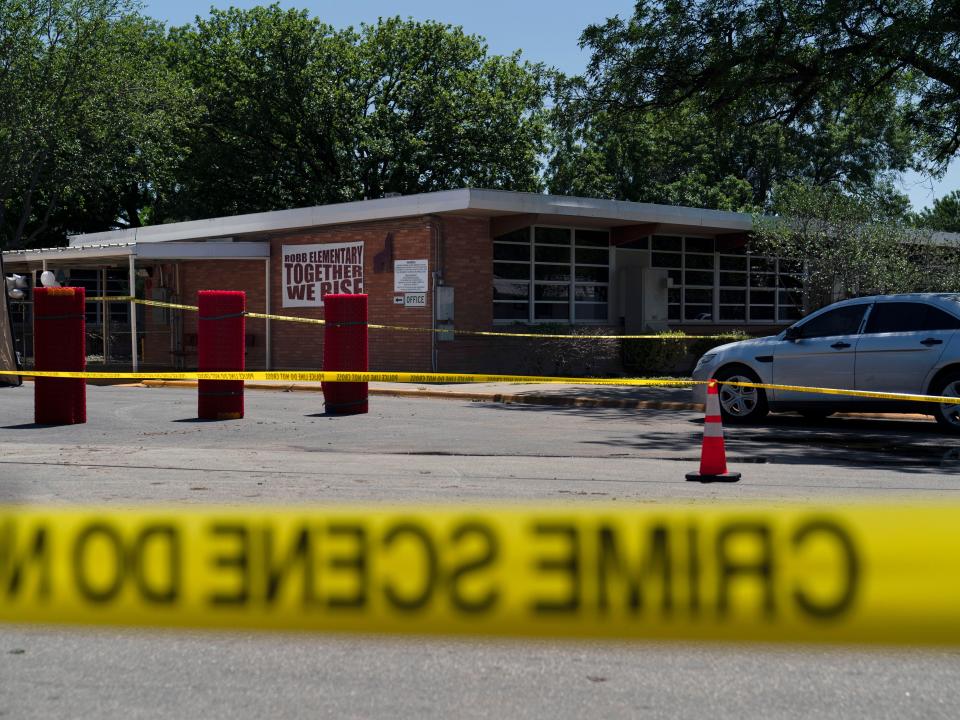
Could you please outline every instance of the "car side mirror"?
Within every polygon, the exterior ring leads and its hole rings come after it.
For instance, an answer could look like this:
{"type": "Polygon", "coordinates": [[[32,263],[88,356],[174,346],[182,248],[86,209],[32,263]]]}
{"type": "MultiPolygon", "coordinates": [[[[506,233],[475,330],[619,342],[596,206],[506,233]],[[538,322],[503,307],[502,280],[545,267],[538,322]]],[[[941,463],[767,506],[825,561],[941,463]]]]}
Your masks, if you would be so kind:
{"type": "Polygon", "coordinates": [[[791,326],[786,329],[785,334],[785,339],[789,341],[794,341],[802,337],[802,332],[800,328],[796,326],[791,326]]]}

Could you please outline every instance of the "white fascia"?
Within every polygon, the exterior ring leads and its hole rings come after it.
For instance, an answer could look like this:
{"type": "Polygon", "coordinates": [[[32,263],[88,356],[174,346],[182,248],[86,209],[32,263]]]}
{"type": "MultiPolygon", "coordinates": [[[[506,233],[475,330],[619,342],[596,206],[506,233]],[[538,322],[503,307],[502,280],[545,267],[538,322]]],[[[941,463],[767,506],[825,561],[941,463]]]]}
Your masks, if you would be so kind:
{"type": "Polygon", "coordinates": [[[98,244],[124,242],[149,243],[176,241],[218,239],[277,231],[292,231],[314,227],[392,219],[463,210],[469,207],[470,190],[453,190],[433,193],[396,197],[225,217],[74,236],[69,239],[71,247],[98,244]]]}

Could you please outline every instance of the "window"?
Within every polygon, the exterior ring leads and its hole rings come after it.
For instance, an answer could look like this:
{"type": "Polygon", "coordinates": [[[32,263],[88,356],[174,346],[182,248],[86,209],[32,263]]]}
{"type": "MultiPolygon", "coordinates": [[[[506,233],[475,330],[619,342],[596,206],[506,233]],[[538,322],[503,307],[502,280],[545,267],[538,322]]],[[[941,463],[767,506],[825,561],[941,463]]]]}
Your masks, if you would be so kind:
{"type": "Polygon", "coordinates": [[[857,334],[866,309],[869,304],[863,303],[834,309],[817,316],[806,322],[800,327],[801,337],[806,338],[833,337],[832,336],[857,334]]]}
{"type": "Polygon", "coordinates": [[[926,314],[926,306],[918,303],[896,302],[878,303],[873,306],[864,332],[868,334],[877,333],[900,332],[913,332],[920,331],[923,327],[926,314]]]}
{"type": "Polygon", "coordinates": [[[603,231],[548,227],[534,227],[517,230],[494,238],[494,319],[500,321],[557,322],[606,322],[608,318],[609,279],[609,232],[603,231]]]}
{"type": "Polygon", "coordinates": [[[666,269],[672,283],[668,293],[668,319],[672,322],[707,322],[716,323],[761,322],[767,324],[793,321],[802,316],[803,267],[801,262],[748,254],[745,242],[734,243],[720,239],[671,236],[652,236],[651,267],[666,269]]]}
{"type": "Polygon", "coordinates": [[[960,319],[940,309],[931,306],[927,306],[927,313],[925,319],[923,330],[951,330],[960,329],[960,319]]]}
{"type": "Polygon", "coordinates": [[[494,319],[505,320],[525,320],[529,319],[530,275],[530,232],[528,227],[499,237],[495,240],[493,249],[494,263],[493,273],[494,293],[494,319]]]}
{"type": "Polygon", "coordinates": [[[960,328],[960,320],[953,316],[937,308],[922,303],[904,302],[881,302],[874,305],[867,323],[865,333],[917,332],[939,330],[951,330],[960,328]]]}
{"type": "MultiPolygon", "coordinates": [[[[667,301],[668,321],[673,324],[726,323],[788,324],[802,317],[804,262],[750,254],[744,237],[722,236],[715,238],[675,235],[636,236],[616,248],[642,254],[648,266],[665,270],[668,278],[667,301]]],[[[610,234],[605,231],[538,226],[520,229],[494,238],[494,320],[508,322],[607,322],[609,318],[610,284],[610,234]]]]}

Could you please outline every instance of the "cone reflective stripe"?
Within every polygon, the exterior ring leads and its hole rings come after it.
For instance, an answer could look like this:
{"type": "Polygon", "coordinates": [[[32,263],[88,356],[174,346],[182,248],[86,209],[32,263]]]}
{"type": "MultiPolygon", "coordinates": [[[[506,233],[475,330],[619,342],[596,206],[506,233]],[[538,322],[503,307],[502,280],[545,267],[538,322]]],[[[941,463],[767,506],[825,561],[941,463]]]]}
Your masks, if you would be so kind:
{"type": "Polygon", "coordinates": [[[728,472],[727,468],[717,381],[712,379],[708,382],[705,412],[704,429],[700,468],[699,472],[691,472],[686,474],[686,480],[704,482],[719,481],[734,482],[740,479],[741,474],[737,472],[728,472]]]}

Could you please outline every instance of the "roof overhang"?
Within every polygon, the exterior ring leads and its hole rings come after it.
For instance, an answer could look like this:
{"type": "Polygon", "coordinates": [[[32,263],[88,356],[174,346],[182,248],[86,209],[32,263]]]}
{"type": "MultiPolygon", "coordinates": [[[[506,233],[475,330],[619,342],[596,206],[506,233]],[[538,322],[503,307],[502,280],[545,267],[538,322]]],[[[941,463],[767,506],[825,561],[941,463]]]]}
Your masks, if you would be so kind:
{"type": "Polygon", "coordinates": [[[749,231],[753,225],[750,214],[642,203],[480,189],[463,189],[218,218],[75,236],[70,238],[71,247],[133,242],[139,244],[254,237],[269,233],[292,232],[323,226],[371,222],[437,215],[465,215],[494,218],[512,215],[532,215],[542,224],[580,224],[599,227],[612,227],[635,223],[662,226],[665,232],[696,232],[714,234],[749,231]]]}
{"type": "Polygon", "coordinates": [[[147,262],[189,260],[264,260],[270,258],[270,244],[265,242],[226,242],[167,242],[155,244],[143,244],[135,242],[10,251],[3,251],[4,263],[10,267],[39,267],[45,263],[68,265],[74,267],[128,264],[131,257],[136,262],[147,262]]]}

